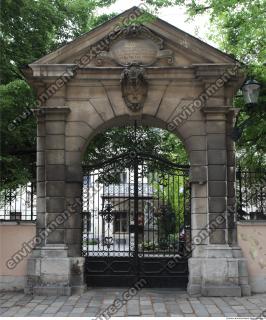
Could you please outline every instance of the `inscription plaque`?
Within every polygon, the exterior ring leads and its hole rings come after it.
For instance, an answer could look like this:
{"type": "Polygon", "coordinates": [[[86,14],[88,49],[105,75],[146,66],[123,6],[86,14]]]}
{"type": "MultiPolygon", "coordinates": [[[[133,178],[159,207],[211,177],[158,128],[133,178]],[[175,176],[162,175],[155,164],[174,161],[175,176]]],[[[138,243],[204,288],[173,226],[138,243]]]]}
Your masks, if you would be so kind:
{"type": "Polygon", "coordinates": [[[118,63],[122,65],[127,65],[133,62],[143,65],[150,65],[154,63],[157,59],[157,52],[158,50],[155,44],[151,40],[147,39],[148,40],[140,39],[124,39],[114,44],[111,49],[111,53],[114,60],[118,63]]]}
{"type": "Polygon", "coordinates": [[[113,61],[119,65],[123,66],[127,66],[133,63],[138,64],[142,66],[148,66],[152,65],[159,59],[167,58],[167,63],[172,65],[173,61],[173,54],[172,50],[167,49],[163,50],[163,40],[155,35],[148,29],[142,26],[131,26],[118,33],[117,37],[111,44],[108,51],[102,51],[97,55],[96,62],[98,65],[102,65],[105,60],[109,60],[113,61]]]}

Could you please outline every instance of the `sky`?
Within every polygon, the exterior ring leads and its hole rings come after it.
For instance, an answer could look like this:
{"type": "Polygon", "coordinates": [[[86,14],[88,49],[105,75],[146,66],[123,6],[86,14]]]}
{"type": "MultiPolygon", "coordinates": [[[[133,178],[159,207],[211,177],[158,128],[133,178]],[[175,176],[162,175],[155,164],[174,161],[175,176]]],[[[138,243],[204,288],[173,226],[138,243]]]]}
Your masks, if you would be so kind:
{"type": "MultiPolygon", "coordinates": [[[[208,39],[208,33],[210,28],[209,19],[208,15],[199,16],[193,20],[187,21],[188,17],[185,11],[185,9],[179,6],[172,7],[168,7],[160,9],[158,16],[162,19],[173,25],[178,28],[208,43],[213,46],[217,47],[217,45],[213,42],[208,39]]],[[[118,14],[134,6],[138,6],[140,4],[144,2],[140,0],[117,0],[114,4],[107,8],[99,9],[98,12],[99,14],[116,12],[118,14]]]]}

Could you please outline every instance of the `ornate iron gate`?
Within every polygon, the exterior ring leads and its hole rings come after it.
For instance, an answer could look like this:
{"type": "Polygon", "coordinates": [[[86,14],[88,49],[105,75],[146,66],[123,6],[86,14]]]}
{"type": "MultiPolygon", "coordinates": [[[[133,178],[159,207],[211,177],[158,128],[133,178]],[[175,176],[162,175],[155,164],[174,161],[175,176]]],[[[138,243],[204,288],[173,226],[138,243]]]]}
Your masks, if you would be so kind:
{"type": "Polygon", "coordinates": [[[188,267],[187,263],[190,239],[190,191],[188,179],[188,167],[175,164],[161,158],[144,154],[131,153],[122,155],[96,166],[83,168],[85,172],[83,188],[83,236],[82,251],[85,258],[85,275],[88,286],[122,286],[131,285],[140,278],[144,278],[150,287],[168,286],[181,287],[187,284],[188,267]]]}

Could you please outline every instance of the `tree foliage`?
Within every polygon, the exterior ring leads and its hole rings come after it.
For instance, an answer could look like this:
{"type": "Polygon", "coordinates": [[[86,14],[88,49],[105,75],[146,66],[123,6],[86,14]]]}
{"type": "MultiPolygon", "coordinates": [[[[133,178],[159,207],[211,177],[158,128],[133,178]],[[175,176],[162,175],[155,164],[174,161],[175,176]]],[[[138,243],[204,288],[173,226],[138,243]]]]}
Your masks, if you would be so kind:
{"type": "MultiPolygon", "coordinates": [[[[238,163],[243,167],[249,169],[260,169],[266,166],[266,96],[266,75],[265,66],[266,48],[265,44],[266,34],[266,4],[265,0],[167,0],[146,0],[147,4],[157,9],[168,6],[180,5],[186,8],[189,15],[192,19],[196,16],[204,14],[208,14],[210,18],[210,25],[211,25],[209,37],[218,44],[218,48],[233,56],[246,64],[248,78],[254,78],[261,83],[262,87],[258,106],[251,116],[252,121],[245,127],[241,139],[236,143],[238,163]]],[[[235,101],[235,106],[241,109],[239,120],[240,124],[249,116],[245,107],[243,99],[238,97],[235,101]]]]}
{"type": "MultiPolygon", "coordinates": [[[[107,7],[116,0],[15,0],[1,0],[0,23],[1,29],[0,38],[1,56],[0,83],[1,147],[1,169],[3,186],[15,186],[30,178],[34,177],[33,164],[35,160],[35,120],[31,117],[21,123],[20,127],[12,133],[8,129],[9,122],[25,112],[25,108],[34,106],[34,94],[24,80],[20,68],[24,65],[30,63],[96,26],[113,16],[106,14],[99,16],[95,14],[97,7],[107,7]]],[[[237,145],[239,160],[244,167],[253,168],[265,166],[265,120],[265,85],[266,81],[265,68],[265,0],[146,0],[147,4],[156,9],[164,6],[179,5],[185,6],[191,17],[205,13],[209,14],[212,28],[211,36],[218,44],[221,49],[246,63],[248,75],[257,79],[264,86],[261,93],[258,108],[261,112],[254,113],[252,125],[244,129],[242,137],[237,145]]],[[[128,130],[115,128],[105,134],[101,134],[91,142],[86,159],[91,160],[101,159],[126,149],[130,150],[132,146],[132,138],[128,130]]],[[[152,129],[140,128],[141,134],[148,153],[156,148],[163,154],[175,161],[186,162],[186,155],[180,143],[176,143],[175,136],[152,129]]],[[[235,102],[236,106],[241,108],[240,121],[244,120],[247,116],[242,98],[237,98],[235,102]]]]}
{"type": "Polygon", "coordinates": [[[1,150],[1,188],[14,188],[18,185],[34,178],[35,172],[36,146],[36,120],[29,113],[29,109],[34,107],[35,103],[34,93],[25,81],[20,68],[26,64],[30,63],[85,32],[113,16],[106,14],[99,16],[95,14],[96,8],[110,5],[115,0],[39,0],[35,1],[29,0],[1,0],[0,21],[1,28],[0,39],[0,66],[0,82],[1,150]],[[13,132],[8,129],[10,122],[19,117],[20,124],[13,132]]]}
{"type": "Polygon", "coordinates": [[[84,164],[89,164],[96,163],[99,161],[105,161],[118,155],[125,153],[145,153],[151,155],[151,154],[163,157],[173,162],[186,164],[188,161],[187,154],[181,141],[173,134],[165,130],[141,126],[136,126],[136,130],[134,130],[134,126],[126,126],[124,127],[118,127],[107,130],[95,136],[90,142],[84,156],[84,164]]]}
{"type": "Polygon", "coordinates": [[[19,184],[23,184],[34,178],[35,156],[36,130],[35,120],[33,117],[29,117],[27,121],[23,121],[29,115],[24,111],[26,106],[28,108],[34,106],[35,98],[31,89],[25,81],[21,80],[15,80],[5,85],[0,85],[0,99],[1,103],[0,107],[2,117],[0,129],[1,141],[1,181],[2,187],[14,189],[19,184]],[[9,124],[17,113],[23,115],[21,119],[24,125],[19,125],[16,130],[10,131],[7,129],[9,124]]]}

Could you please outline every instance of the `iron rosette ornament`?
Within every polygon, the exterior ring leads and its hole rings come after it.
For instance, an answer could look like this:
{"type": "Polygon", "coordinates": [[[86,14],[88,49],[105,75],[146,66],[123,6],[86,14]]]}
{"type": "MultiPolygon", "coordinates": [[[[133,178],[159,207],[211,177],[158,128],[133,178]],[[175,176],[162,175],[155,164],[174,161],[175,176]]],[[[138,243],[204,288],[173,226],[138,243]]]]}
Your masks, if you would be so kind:
{"type": "Polygon", "coordinates": [[[135,112],[139,111],[143,108],[148,92],[148,83],[144,76],[145,70],[140,64],[136,63],[132,63],[126,66],[121,75],[121,84],[122,96],[127,106],[131,111],[135,112]]]}

